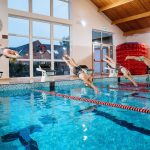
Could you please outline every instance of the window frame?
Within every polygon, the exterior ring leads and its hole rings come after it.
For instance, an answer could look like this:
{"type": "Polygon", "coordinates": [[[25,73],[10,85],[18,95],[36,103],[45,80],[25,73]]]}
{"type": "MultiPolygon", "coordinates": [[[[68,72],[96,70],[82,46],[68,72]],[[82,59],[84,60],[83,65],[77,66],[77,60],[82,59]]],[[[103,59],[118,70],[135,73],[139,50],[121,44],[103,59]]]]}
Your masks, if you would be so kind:
{"type": "MultiPolygon", "coordinates": [[[[57,62],[65,62],[61,59],[54,59],[54,45],[55,41],[62,41],[62,39],[55,39],[54,36],[54,26],[55,24],[59,25],[66,26],[69,28],[69,40],[64,40],[69,42],[69,52],[71,48],[70,40],[71,42],[70,37],[70,25],[66,24],[65,25],[61,23],[57,23],[49,21],[50,22],[43,20],[29,18],[25,18],[21,16],[17,16],[17,17],[11,14],[12,15],[8,15],[8,17],[13,17],[22,19],[26,19],[29,20],[29,34],[28,36],[24,35],[8,33],[8,37],[11,36],[18,37],[22,37],[29,38],[29,59],[19,59],[19,61],[29,61],[29,67],[30,73],[29,71],[30,76],[28,77],[36,77],[34,76],[33,75],[33,69],[34,71],[33,66],[34,62],[41,62],[45,61],[46,62],[50,62],[51,64],[51,68],[52,70],[56,68],[54,68],[54,63],[57,62]],[[48,40],[50,41],[51,49],[51,58],[50,60],[46,59],[34,59],[33,56],[33,39],[39,39],[48,40]],[[33,36],[33,21],[43,22],[45,23],[49,23],[50,25],[50,39],[48,38],[36,36],[33,36]]],[[[8,39],[9,41],[9,38],[8,39]]]]}

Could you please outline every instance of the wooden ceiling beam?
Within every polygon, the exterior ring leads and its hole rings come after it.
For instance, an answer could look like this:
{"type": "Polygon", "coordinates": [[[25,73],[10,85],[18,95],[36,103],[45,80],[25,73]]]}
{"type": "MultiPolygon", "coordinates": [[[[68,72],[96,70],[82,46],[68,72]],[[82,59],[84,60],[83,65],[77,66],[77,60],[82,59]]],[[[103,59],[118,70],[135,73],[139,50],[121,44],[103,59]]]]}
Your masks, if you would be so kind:
{"type": "Polygon", "coordinates": [[[112,4],[105,6],[101,8],[100,7],[98,11],[100,12],[111,9],[112,8],[123,5],[124,4],[134,1],[135,0],[118,0],[112,4]]]}
{"type": "Polygon", "coordinates": [[[135,30],[133,30],[125,32],[124,33],[123,35],[125,36],[134,35],[132,34],[137,34],[141,33],[150,32],[150,27],[141,29],[135,30]]]}
{"type": "Polygon", "coordinates": [[[138,14],[139,15],[135,15],[128,17],[124,18],[113,21],[112,20],[112,24],[118,24],[130,21],[142,18],[147,17],[149,17],[150,15],[150,11],[147,12],[138,14]]]}

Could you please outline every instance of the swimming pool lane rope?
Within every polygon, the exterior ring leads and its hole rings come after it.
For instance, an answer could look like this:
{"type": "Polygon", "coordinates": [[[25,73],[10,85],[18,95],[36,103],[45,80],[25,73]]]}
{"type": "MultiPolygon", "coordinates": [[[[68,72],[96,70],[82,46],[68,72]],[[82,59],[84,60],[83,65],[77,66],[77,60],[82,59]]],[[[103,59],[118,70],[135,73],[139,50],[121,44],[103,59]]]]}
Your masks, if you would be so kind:
{"type": "Polygon", "coordinates": [[[78,96],[71,96],[64,94],[62,94],[54,92],[50,92],[39,90],[35,90],[35,92],[38,92],[47,94],[60,97],[66,98],[70,100],[82,101],[84,102],[93,103],[97,105],[102,105],[112,107],[124,109],[138,112],[150,114],[150,110],[149,109],[145,109],[132,106],[125,105],[113,103],[100,101],[91,99],[76,97],[78,96]]]}

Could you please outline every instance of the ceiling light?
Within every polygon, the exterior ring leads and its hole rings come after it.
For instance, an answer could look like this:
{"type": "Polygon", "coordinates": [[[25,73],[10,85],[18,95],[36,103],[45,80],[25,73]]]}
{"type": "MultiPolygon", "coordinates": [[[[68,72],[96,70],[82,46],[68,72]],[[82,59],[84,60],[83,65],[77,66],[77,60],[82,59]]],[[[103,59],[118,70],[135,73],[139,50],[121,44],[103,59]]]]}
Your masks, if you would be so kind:
{"type": "Polygon", "coordinates": [[[83,20],[81,20],[80,23],[83,27],[85,27],[87,23],[83,20]]]}

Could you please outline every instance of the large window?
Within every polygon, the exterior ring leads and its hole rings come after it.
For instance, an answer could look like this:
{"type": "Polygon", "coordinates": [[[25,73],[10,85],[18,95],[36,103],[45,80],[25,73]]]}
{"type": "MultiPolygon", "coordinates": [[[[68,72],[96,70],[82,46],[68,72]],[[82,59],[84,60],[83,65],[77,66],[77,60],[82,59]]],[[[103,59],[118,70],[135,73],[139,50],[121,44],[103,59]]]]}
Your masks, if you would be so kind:
{"type": "Polygon", "coordinates": [[[36,71],[36,68],[38,68],[40,64],[48,64],[50,68],[56,70],[56,75],[66,75],[70,73],[69,69],[66,64],[62,59],[62,57],[65,53],[70,54],[70,28],[68,25],[56,24],[55,23],[36,20],[20,18],[16,18],[16,17],[11,16],[7,19],[9,20],[9,25],[8,29],[9,33],[9,40],[8,44],[9,48],[16,50],[21,56],[22,57],[17,60],[17,62],[10,62],[10,77],[15,77],[40,76],[41,74],[42,73],[36,71]],[[28,26],[30,22],[31,26],[28,26]]]}
{"type": "Polygon", "coordinates": [[[20,11],[31,12],[35,14],[38,14],[48,16],[52,16],[56,18],[66,19],[70,19],[70,0],[8,0],[8,8],[18,10],[20,11]]]}
{"type": "Polygon", "coordinates": [[[64,22],[62,19],[70,19],[70,0],[8,0],[8,8],[16,10],[13,16],[13,12],[9,14],[8,21],[8,47],[17,51],[22,56],[15,62],[10,62],[10,77],[24,77],[28,76],[32,77],[41,75],[41,73],[36,71],[36,68],[41,64],[48,64],[51,70],[56,70],[56,75],[65,75],[70,73],[69,69],[66,64],[62,59],[62,57],[65,53],[70,54],[70,27],[68,24],[64,24],[64,22]],[[24,15],[27,17],[19,17],[19,11],[24,11],[24,15]],[[57,18],[57,22],[58,23],[54,22],[54,18],[57,18]],[[33,15],[35,17],[29,17],[33,15]],[[17,73],[15,70],[16,67],[17,73]],[[17,11],[17,15],[15,14],[17,11]],[[62,22],[62,24],[58,22],[62,22]]]}

